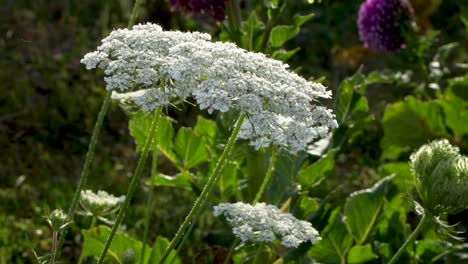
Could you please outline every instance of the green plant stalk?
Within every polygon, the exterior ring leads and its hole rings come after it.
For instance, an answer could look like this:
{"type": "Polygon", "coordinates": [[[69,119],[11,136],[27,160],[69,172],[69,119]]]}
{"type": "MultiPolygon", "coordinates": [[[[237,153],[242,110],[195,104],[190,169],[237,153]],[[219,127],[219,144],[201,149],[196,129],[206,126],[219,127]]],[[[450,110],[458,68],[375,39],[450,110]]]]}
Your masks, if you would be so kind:
{"type": "Polygon", "coordinates": [[[242,124],[245,118],[245,115],[241,114],[238,119],[235,127],[232,132],[228,142],[223,152],[211,174],[208,178],[208,180],[201,193],[197,200],[182,224],[179,228],[176,234],[165,251],[159,262],[161,264],[163,264],[170,253],[174,249],[176,245],[183,235],[185,231],[189,225],[192,221],[195,215],[197,215],[200,208],[204,203],[215,182],[216,182],[219,177],[221,171],[224,166],[231,151],[233,147],[242,124]]]}
{"type": "Polygon", "coordinates": [[[388,263],[389,264],[394,264],[402,254],[405,250],[407,246],[414,242],[414,241],[424,226],[429,222],[430,222],[431,217],[426,213],[424,213],[418,225],[410,236],[404,243],[397,252],[388,263]]]}
{"type": "Polygon", "coordinates": [[[241,39],[241,32],[242,24],[240,10],[240,4],[239,0],[231,0],[226,3],[226,8],[228,19],[229,28],[229,32],[231,36],[231,38],[238,46],[242,46],[241,39]]]}
{"type": "MultiPolygon", "coordinates": [[[[89,175],[90,168],[93,161],[95,152],[95,148],[97,143],[104,118],[110,106],[111,102],[111,97],[112,91],[107,91],[106,95],[102,105],[96,122],[92,134],[91,139],[83,168],[78,185],[75,192],[71,205],[68,212],[68,217],[71,221],[76,210],[77,205],[82,191],[86,183],[87,179],[89,175]]],[[[68,226],[61,231],[60,232],[59,239],[56,249],[55,247],[54,257],[58,258],[60,254],[60,250],[63,244],[68,230],[68,226]]]]}
{"type": "MultiPolygon", "coordinates": [[[[107,91],[106,95],[97,118],[92,134],[91,139],[83,168],[78,185],[73,198],[72,203],[68,212],[68,217],[71,221],[75,212],[76,208],[81,192],[85,185],[89,174],[90,167],[94,158],[95,149],[99,136],[100,131],[103,123],[104,117],[107,113],[110,106],[112,91],[107,91]]],[[[54,253],[53,252],[54,258],[58,258],[60,254],[60,250],[64,242],[68,230],[68,226],[59,232],[59,240],[54,253]]],[[[132,12],[131,17],[128,24],[129,29],[134,25],[142,0],[136,0],[132,12]]]]}
{"type": "Polygon", "coordinates": [[[112,242],[114,236],[123,219],[124,216],[129,206],[131,198],[132,198],[138,182],[140,176],[149,152],[154,137],[157,133],[161,112],[162,107],[158,106],[155,111],[149,132],[141,155],[136,169],[134,174],[132,178],[127,192],[124,203],[120,209],[111,231],[107,239],[100,257],[98,263],[98,264],[102,264],[107,254],[107,252],[112,242]]]}
{"type": "MultiPolygon", "coordinates": [[[[151,182],[149,187],[149,191],[147,204],[145,214],[146,212],[144,226],[143,243],[141,252],[140,257],[140,264],[144,264],[144,255],[146,248],[146,242],[148,238],[149,228],[154,200],[154,186],[151,182]]],[[[157,135],[154,139],[152,154],[153,155],[152,164],[151,176],[151,180],[152,182],[157,176],[157,171],[158,153],[159,155],[158,148],[158,141],[159,137],[157,135]]]]}
{"type": "Polygon", "coordinates": [[[265,25],[265,30],[262,37],[262,41],[260,47],[259,52],[265,52],[271,32],[273,28],[284,9],[287,1],[284,1],[281,5],[281,6],[276,9],[272,9],[272,15],[269,19],[266,26],[265,25]]]}
{"type": "MultiPolygon", "coordinates": [[[[251,204],[255,206],[260,200],[267,186],[270,181],[273,174],[275,161],[276,161],[276,153],[277,155],[276,147],[273,147],[272,150],[271,158],[270,159],[270,163],[265,176],[261,185],[257,193],[255,198],[251,204]]],[[[227,264],[232,256],[233,252],[234,252],[235,248],[240,241],[240,239],[236,238],[232,244],[228,253],[228,254],[225,259],[224,264],[227,264]]]]}
{"type": "Polygon", "coordinates": [[[54,230],[52,236],[53,236],[52,241],[51,257],[50,264],[54,264],[55,262],[55,254],[57,246],[57,240],[58,232],[54,230]]]}

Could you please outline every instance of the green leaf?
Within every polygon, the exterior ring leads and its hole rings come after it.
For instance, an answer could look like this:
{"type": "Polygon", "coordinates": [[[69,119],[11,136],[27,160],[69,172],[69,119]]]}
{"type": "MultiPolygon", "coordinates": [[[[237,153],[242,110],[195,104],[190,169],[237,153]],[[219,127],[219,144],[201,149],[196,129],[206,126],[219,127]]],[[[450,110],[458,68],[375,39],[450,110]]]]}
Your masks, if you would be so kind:
{"type": "MultiPolygon", "coordinates": [[[[165,250],[169,245],[169,240],[163,237],[159,236],[158,236],[155,241],[151,253],[149,260],[146,262],[147,264],[158,263],[162,256],[165,250]]],[[[180,259],[176,254],[176,250],[171,250],[171,251],[166,260],[165,263],[180,264],[182,263],[180,259]]]]}
{"type": "Polygon", "coordinates": [[[394,175],[393,181],[398,187],[401,192],[405,193],[411,190],[414,186],[414,178],[411,172],[410,167],[408,162],[397,162],[385,164],[380,167],[382,175],[394,175]]]}
{"type": "Polygon", "coordinates": [[[316,211],[319,207],[319,206],[316,200],[312,198],[307,196],[303,196],[300,201],[300,209],[302,210],[304,217],[305,218],[312,213],[316,211]]]}
{"type": "Polygon", "coordinates": [[[279,60],[286,61],[296,54],[300,49],[299,47],[292,50],[286,51],[288,50],[281,49],[275,50],[272,55],[272,58],[279,60]]]}
{"type": "MultiPolygon", "coordinates": [[[[97,259],[100,255],[104,247],[106,240],[110,233],[110,228],[106,226],[99,226],[89,230],[82,230],[84,241],[82,252],[82,258],[89,257],[94,257],[97,259]]],[[[121,262],[120,257],[125,251],[130,249],[134,251],[136,255],[136,259],[139,259],[140,254],[142,246],[141,242],[131,238],[125,234],[118,231],[115,235],[111,245],[108,252],[108,256],[119,264],[121,262]]],[[[145,253],[145,259],[149,259],[149,251],[147,256],[145,253]]]]}
{"type": "Polygon", "coordinates": [[[416,148],[426,143],[430,140],[446,136],[447,135],[440,106],[435,102],[422,102],[410,96],[405,99],[404,101],[398,102],[386,108],[382,122],[384,134],[382,141],[382,146],[384,150],[387,146],[409,147],[416,148]]]}
{"type": "Polygon", "coordinates": [[[194,128],[194,131],[196,135],[204,137],[204,138],[212,144],[214,143],[216,137],[217,131],[217,127],[216,122],[212,121],[214,120],[206,119],[202,116],[198,116],[197,118],[197,122],[194,128]]]}
{"type": "Polygon", "coordinates": [[[432,259],[437,256],[445,252],[450,248],[451,244],[447,242],[438,240],[432,240],[426,239],[424,240],[417,241],[415,242],[416,246],[416,254],[417,258],[420,262],[421,263],[432,263],[432,259]]]}
{"type": "Polygon", "coordinates": [[[149,114],[145,111],[141,110],[134,114],[130,117],[129,126],[130,133],[134,139],[137,148],[135,149],[139,152],[143,151],[143,148],[146,141],[147,135],[151,125],[151,118],[149,114]]]}
{"type": "Polygon", "coordinates": [[[299,33],[300,29],[298,27],[292,26],[280,25],[273,28],[270,35],[270,42],[273,48],[278,48],[282,46],[288,40],[293,38],[299,33]]]}
{"type": "Polygon", "coordinates": [[[155,176],[152,181],[149,183],[155,186],[160,186],[177,187],[190,188],[191,186],[191,182],[192,178],[191,176],[186,174],[187,173],[180,173],[174,176],[170,176],[162,174],[158,174],[156,178],[155,176]]]}
{"type": "Polygon", "coordinates": [[[383,179],[377,183],[371,188],[352,193],[345,203],[344,212],[344,220],[351,233],[356,241],[357,245],[363,245],[370,235],[384,205],[385,197],[391,186],[393,177],[391,176],[383,179]]]}
{"type": "Polygon", "coordinates": [[[264,23],[258,18],[255,10],[253,11],[252,11],[248,19],[245,21],[244,26],[244,35],[243,37],[244,45],[247,49],[248,50],[257,50],[257,49],[260,44],[260,40],[259,36],[261,36],[262,31],[260,30],[264,27],[264,23]]]}
{"type": "Polygon", "coordinates": [[[361,246],[355,246],[351,248],[348,254],[347,259],[347,263],[351,264],[364,263],[378,258],[378,256],[373,252],[372,247],[369,243],[365,245],[361,246]]]}
{"type": "Polygon", "coordinates": [[[334,157],[335,151],[330,151],[327,155],[311,165],[305,168],[300,170],[297,176],[298,183],[307,188],[311,187],[318,184],[328,175],[333,171],[335,166],[334,157]]]}
{"type": "Polygon", "coordinates": [[[173,162],[175,163],[177,160],[175,155],[173,152],[173,147],[174,129],[170,120],[167,118],[162,117],[159,122],[158,135],[159,136],[158,147],[159,151],[160,151],[173,162]]]}
{"type": "Polygon", "coordinates": [[[193,168],[202,163],[208,161],[208,154],[206,148],[206,144],[205,139],[201,137],[194,134],[193,130],[183,127],[179,129],[179,130],[176,136],[174,147],[175,152],[181,159],[183,166],[188,169],[193,168]]]}
{"type": "Polygon", "coordinates": [[[307,15],[302,16],[298,15],[295,15],[293,19],[293,23],[297,28],[301,27],[304,23],[308,21],[312,18],[313,18],[315,14],[312,13],[307,15]]]}
{"type": "Polygon", "coordinates": [[[327,264],[344,263],[346,259],[346,255],[352,244],[352,238],[342,219],[340,208],[336,208],[332,213],[329,218],[327,225],[321,234],[322,239],[312,246],[308,253],[310,257],[319,262],[327,264]]]}
{"type": "Polygon", "coordinates": [[[222,174],[218,182],[219,189],[221,194],[221,197],[230,197],[231,195],[235,195],[238,190],[238,178],[237,176],[239,172],[239,167],[238,163],[230,162],[225,165],[225,166],[222,172],[222,174]]]}
{"type": "Polygon", "coordinates": [[[441,105],[443,109],[445,117],[445,121],[447,125],[453,132],[457,138],[461,138],[468,133],[468,102],[459,97],[449,88],[449,89],[445,91],[444,97],[440,101],[441,105]]]}

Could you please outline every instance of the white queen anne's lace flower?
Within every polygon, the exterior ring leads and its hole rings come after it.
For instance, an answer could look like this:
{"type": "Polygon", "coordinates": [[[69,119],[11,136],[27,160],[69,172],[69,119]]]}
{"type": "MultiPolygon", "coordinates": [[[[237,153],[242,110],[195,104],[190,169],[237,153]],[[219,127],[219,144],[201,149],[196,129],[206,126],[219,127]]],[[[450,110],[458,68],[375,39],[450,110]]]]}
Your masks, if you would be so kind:
{"type": "Polygon", "coordinates": [[[189,96],[193,96],[201,109],[207,109],[210,114],[215,110],[222,112],[233,110],[247,116],[238,137],[248,139],[255,148],[267,147],[273,144],[287,147],[292,152],[304,150],[308,143],[327,135],[331,129],[337,127],[337,123],[330,109],[317,105],[318,98],[331,98],[331,93],[323,85],[309,81],[288,70],[288,65],[276,60],[268,58],[263,54],[246,51],[231,43],[211,42],[208,35],[200,33],[185,33],[174,31],[164,31],[155,24],[137,25],[131,30],[118,30],[113,32],[106,38],[96,52],[88,53],[82,61],[89,68],[98,67],[105,69],[107,89],[130,90],[123,94],[114,94],[113,98],[133,102],[150,111],[160,105],[167,105],[173,97],[177,97],[182,100],[189,96]],[[160,89],[161,80],[164,80],[164,90],[160,89]]]}
{"type": "Polygon", "coordinates": [[[271,242],[277,238],[281,240],[281,244],[287,247],[297,247],[302,243],[306,241],[310,241],[314,244],[321,239],[317,230],[315,230],[309,222],[299,220],[290,214],[281,212],[277,207],[263,203],[259,203],[254,206],[239,202],[234,204],[226,203],[220,204],[214,207],[214,216],[224,215],[227,220],[233,227],[233,234],[240,238],[243,242],[250,241],[254,243],[271,242]]]}
{"type": "Polygon", "coordinates": [[[111,194],[109,194],[105,191],[100,190],[96,193],[90,190],[82,190],[80,197],[80,203],[83,208],[90,213],[95,216],[104,216],[112,212],[117,209],[120,204],[123,200],[124,196],[120,197],[116,197],[111,194]]]}

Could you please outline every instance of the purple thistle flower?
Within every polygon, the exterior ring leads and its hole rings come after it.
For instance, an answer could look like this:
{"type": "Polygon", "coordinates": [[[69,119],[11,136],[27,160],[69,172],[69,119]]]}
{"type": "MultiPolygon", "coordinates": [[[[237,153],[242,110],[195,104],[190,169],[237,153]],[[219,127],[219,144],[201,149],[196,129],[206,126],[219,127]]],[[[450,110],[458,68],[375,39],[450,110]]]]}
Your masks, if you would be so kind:
{"type": "Polygon", "coordinates": [[[225,3],[230,0],[169,0],[170,4],[175,8],[189,13],[206,13],[212,16],[216,21],[220,21],[224,20],[225,14],[225,3]]]}
{"type": "Polygon", "coordinates": [[[412,15],[412,9],[407,0],[367,0],[361,4],[357,21],[360,38],[366,47],[375,51],[394,51],[404,47],[405,45],[405,41],[402,30],[402,25],[400,24],[401,18],[410,18],[412,15]]]}

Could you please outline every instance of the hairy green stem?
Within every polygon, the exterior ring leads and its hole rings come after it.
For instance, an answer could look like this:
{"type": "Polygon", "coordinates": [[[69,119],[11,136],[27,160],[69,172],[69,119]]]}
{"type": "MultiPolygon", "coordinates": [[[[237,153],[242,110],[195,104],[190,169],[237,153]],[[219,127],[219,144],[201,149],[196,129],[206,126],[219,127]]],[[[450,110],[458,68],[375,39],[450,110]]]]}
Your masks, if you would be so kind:
{"type": "MultiPolygon", "coordinates": [[[[86,183],[89,173],[92,162],[94,158],[95,149],[103,122],[105,116],[110,106],[111,102],[111,97],[112,91],[107,91],[106,95],[97,118],[92,134],[91,139],[83,168],[78,185],[74,194],[71,205],[68,211],[68,218],[71,220],[73,217],[82,191],[86,183]]],[[[55,249],[54,256],[56,258],[58,258],[60,254],[60,250],[63,244],[69,227],[68,226],[60,231],[59,240],[55,249]]]]}
{"type": "Polygon", "coordinates": [[[140,257],[140,263],[143,264],[144,262],[144,255],[146,248],[146,243],[148,238],[149,228],[154,200],[154,186],[152,182],[157,176],[157,171],[158,153],[159,155],[158,148],[158,141],[159,137],[157,135],[154,139],[152,155],[153,155],[152,163],[151,176],[150,178],[151,180],[150,184],[149,189],[148,199],[145,214],[144,230],[143,239],[143,243],[141,252],[140,257]]]}
{"type": "Polygon", "coordinates": [[[204,203],[208,195],[221,172],[233,147],[245,117],[242,113],[237,121],[236,125],[232,132],[228,142],[223,152],[211,174],[208,178],[208,180],[201,193],[197,200],[182,224],[179,228],[176,234],[165,251],[159,262],[160,264],[164,263],[164,262],[170,253],[174,248],[183,235],[185,231],[189,225],[193,220],[194,216],[197,215],[200,208],[204,203]]]}
{"type": "Polygon", "coordinates": [[[114,236],[123,219],[124,216],[129,206],[131,198],[132,198],[138,182],[140,176],[146,160],[155,135],[157,133],[162,106],[158,106],[155,111],[149,132],[141,155],[136,169],[131,181],[123,204],[112,227],[111,232],[108,237],[98,262],[99,264],[103,263],[114,236]]]}
{"type": "Polygon", "coordinates": [[[388,263],[389,264],[394,264],[402,254],[405,250],[407,246],[414,242],[414,241],[424,226],[429,222],[430,222],[431,217],[426,213],[424,213],[421,220],[416,228],[410,236],[404,243],[397,252],[388,263]]]}
{"type": "MultiPolygon", "coordinates": [[[[270,159],[270,163],[265,176],[260,187],[257,192],[256,196],[252,203],[252,205],[256,205],[260,200],[267,186],[270,181],[273,174],[275,161],[276,161],[276,153],[277,155],[276,147],[273,147],[272,150],[271,158],[270,159]]],[[[224,263],[225,264],[229,263],[230,258],[231,258],[236,246],[240,242],[240,238],[236,238],[232,244],[229,251],[227,256],[226,257],[224,263]]]]}

